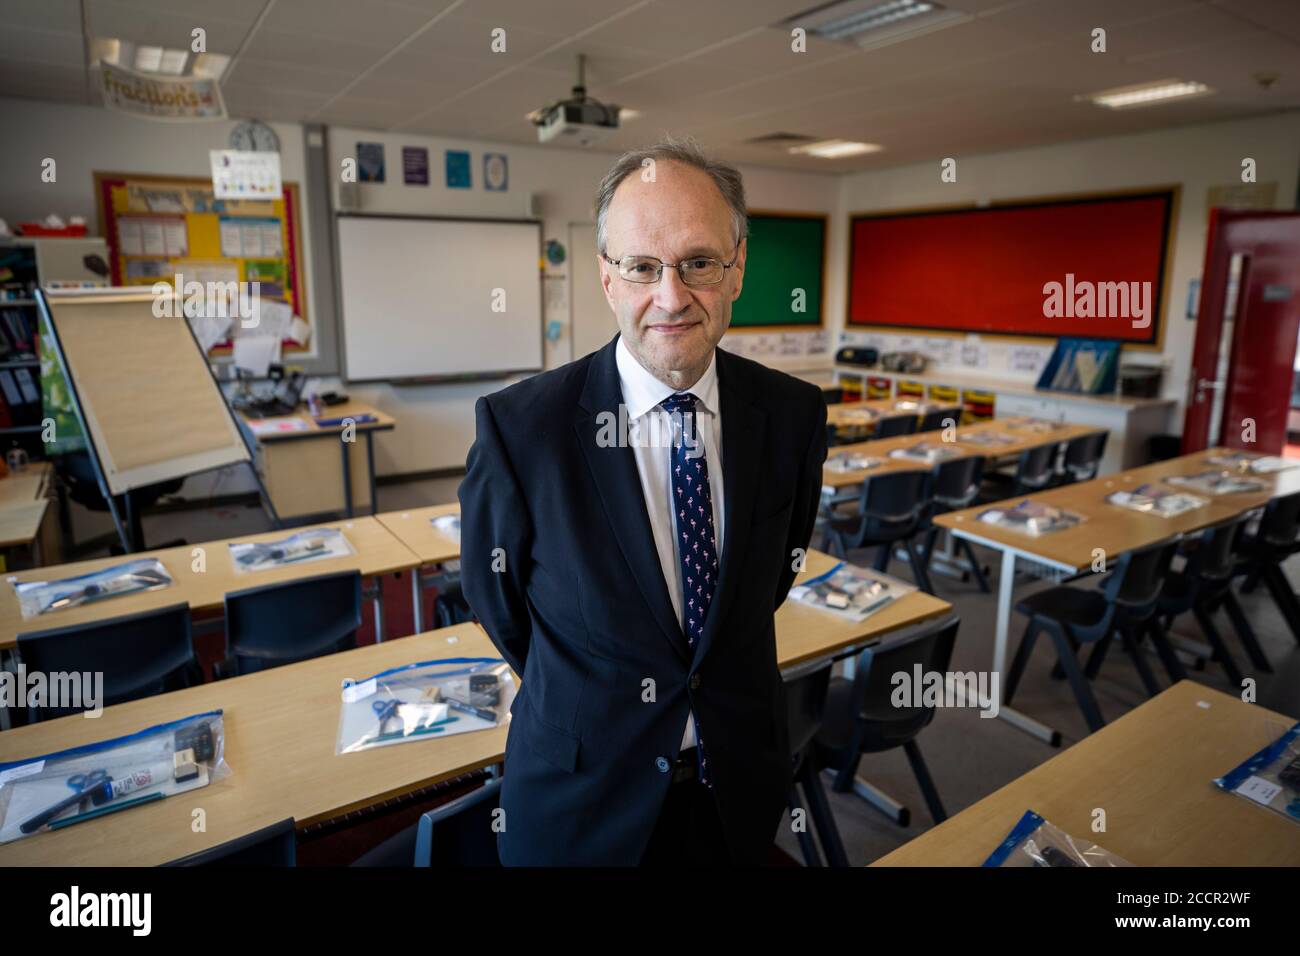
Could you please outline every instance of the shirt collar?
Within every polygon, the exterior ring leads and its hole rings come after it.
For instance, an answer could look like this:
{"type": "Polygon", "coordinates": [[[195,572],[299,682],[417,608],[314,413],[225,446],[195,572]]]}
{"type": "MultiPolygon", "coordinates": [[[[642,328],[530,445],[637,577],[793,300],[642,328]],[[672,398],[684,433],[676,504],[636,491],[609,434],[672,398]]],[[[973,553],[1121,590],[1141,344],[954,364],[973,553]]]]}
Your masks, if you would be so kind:
{"type": "MultiPolygon", "coordinates": [[[[627,407],[629,419],[637,419],[650,411],[675,392],[673,388],[657,379],[636,360],[620,335],[616,348],[616,360],[624,403],[627,407]]],[[[716,414],[718,410],[717,391],[716,347],[707,367],[701,378],[687,390],[696,396],[698,408],[707,413],[716,414]]]]}

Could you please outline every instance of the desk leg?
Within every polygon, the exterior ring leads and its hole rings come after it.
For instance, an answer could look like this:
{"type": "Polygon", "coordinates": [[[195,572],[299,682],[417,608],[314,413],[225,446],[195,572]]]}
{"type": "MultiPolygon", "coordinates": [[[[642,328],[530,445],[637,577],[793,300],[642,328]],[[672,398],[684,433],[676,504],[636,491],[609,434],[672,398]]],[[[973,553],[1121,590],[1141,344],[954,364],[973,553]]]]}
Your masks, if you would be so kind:
{"type": "Polygon", "coordinates": [[[374,607],[374,620],[376,639],[376,643],[383,642],[384,628],[382,578],[376,577],[374,580],[375,584],[374,607]]]}
{"type": "Polygon", "coordinates": [[[340,438],[342,461],[346,516],[351,519],[354,515],[353,492],[352,488],[349,447],[350,442],[344,441],[340,438]]]}
{"type": "Polygon", "coordinates": [[[414,633],[418,634],[424,631],[422,615],[422,596],[423,588],[421,582],[421,572],[420,567],[410,569],[413,607],[413,619],[414,633]]]}
{"type": "MultiPolygon", "coordinates": [[[[1003,680],[1005,673],[1015,575],[1016,555],[1012,550],[1003,551],[999,580],[994,652],[991,671],[998,674],[998,687],[997,716],[1054,747],[1061,746],[1061,737],[1058,731],[1002,703],[1003,680]]],[[[946,682],[949,691],[963,706],[967,706],[965,699],[965,685],[950,674],[946,682]]]]}
{"type": "Polygon", "coordinates": [[[367,464],[370,501],[371,506],[370,515],[378,514],[374,461],[373,432],[368,429],[365,433],[367,454],[367,464]]]}

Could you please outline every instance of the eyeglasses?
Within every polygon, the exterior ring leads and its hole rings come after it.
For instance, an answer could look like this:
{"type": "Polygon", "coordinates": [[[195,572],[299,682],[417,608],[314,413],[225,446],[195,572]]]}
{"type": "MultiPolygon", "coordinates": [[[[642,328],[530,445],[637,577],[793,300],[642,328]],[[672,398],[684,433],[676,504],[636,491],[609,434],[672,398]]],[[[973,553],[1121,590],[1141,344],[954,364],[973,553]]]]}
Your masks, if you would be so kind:
{"type": "Polygon", "coordinates": [[[616,260],[602,253],[602,258],[610,264],[616,266],[621,277],[628,281],[641,284],[651,284],[660,280],[664,267],[675,268],[684,285],[699,286],[717,284],[724,278],[726,270],[735,265],[739,245],[738,241],[732,260],[728,263],[709,257],[691,257],[676,263],[665,263],[655,257],[629,255],[616,260]]]}

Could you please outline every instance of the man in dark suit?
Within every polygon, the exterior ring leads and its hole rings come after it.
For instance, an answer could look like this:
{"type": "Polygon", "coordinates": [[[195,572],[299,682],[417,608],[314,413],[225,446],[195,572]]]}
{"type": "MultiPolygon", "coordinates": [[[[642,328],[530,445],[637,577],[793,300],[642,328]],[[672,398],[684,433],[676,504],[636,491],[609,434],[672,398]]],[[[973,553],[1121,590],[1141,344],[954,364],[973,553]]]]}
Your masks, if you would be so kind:
{"type": "Polygon", "coordinates": [[[505,865],[755,864],[766,860],[792,786],[791,760],[772,616],[789,591],[813,531],[825,454],[825,403],[817,387],[716,348],[741,290],[745,258],[745,199],[739,171],[708,159],[695,145],[669,142],[622,156],[601,184],[597,201],[597,242],[605,293],[618,321],[619,335],[596,353],[478,400],[477,435],[460,489],[463,591],[489,636],[523,680],[512,710],[500,803],[506,814],[497,847],[505,865]]]}

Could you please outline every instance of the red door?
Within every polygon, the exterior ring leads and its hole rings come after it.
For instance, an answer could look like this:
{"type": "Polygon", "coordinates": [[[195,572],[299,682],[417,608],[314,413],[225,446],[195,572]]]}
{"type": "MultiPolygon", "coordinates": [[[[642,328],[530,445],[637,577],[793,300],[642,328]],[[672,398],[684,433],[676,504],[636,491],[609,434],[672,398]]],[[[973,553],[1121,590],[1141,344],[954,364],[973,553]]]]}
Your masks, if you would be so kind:
{"type": "Polygon", "coordinates": [[[1216,444],[1279,455],[1286,441],[1286,425],[1300,321],[1300,213],[1237,212],[1214,209],[1211,214],[1192,364],[1189,378],[1182,446],[1185,455],[1216,444]]]}

